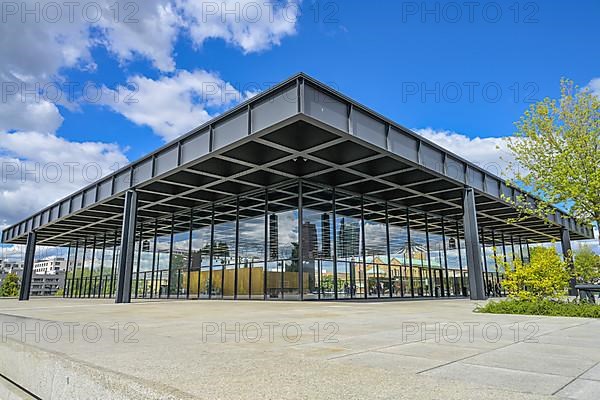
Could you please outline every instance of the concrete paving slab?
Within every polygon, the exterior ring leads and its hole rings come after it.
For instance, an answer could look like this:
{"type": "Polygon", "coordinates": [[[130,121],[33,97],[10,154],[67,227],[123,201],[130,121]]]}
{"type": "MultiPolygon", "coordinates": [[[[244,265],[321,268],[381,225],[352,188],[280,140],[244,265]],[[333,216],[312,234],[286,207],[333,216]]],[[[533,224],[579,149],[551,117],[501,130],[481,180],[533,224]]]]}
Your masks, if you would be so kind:
{"type": "Polygon", "coordinates": [[[600,364],[597,364],[591,368],[584,373],[581,377],[582,379],[595,380],[600,381],[600,364]]]}
{"type": "Polygon", "coordinates": [[[600,392],[600,383],[599,381],[583,379],[577,379],[556,394],[557,396],[568,399],[581,400],[585,400],[598,399],[600,392]]]}
{"type": "Polygon", "coordinates": [[[508,369],[479,365],[474,365],[463,362],[458,362],[424,372],[423,375],[431,377],[451,379],[459,379],[466,380],[470,383],[496,387],[519,392],[532,393],[550,395],[554,393],[570,382],[572,378],[531,372],[520,371],[513,369],[508,369]]]}
{"type": "Polygon", "coordinates": [[[575,354],[568,355],[568,348],[564,347],[558,351],[559,346],[551,346],[555,352],[549,352],[542,350],[548,346],[539,349],[532,349],[537,345],[520,343],[514,345],[474,356],[464,360],[464,363],[485,366],[501,368],[510,370],[534,372],[538,373],[564,376],[574,378],[578,376],[596,364],[598,361],[585,357],[581,357],[575,354]]]}
{"type": "Polygon", "coordinates": [[[448,345],[444,343],[439,343],[419,342],[417,343],[409,343],[400,345],[396,345],[378,349],[379,352],[396,354],[419,357],[446,362],[455,361],[478,354],[482,351],[479,349],[448,345]]]}

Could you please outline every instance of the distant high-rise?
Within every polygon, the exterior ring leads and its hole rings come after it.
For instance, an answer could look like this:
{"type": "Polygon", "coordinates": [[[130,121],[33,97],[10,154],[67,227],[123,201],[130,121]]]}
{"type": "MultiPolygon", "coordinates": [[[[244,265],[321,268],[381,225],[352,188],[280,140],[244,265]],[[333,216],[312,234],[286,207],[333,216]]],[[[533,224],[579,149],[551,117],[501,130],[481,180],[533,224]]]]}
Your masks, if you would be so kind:
{"type": "Polygon", "coordinates": [[[331,258],[331,228],[330,215],[327,213],[323,213],[321,216],[322,238],[322,242],[321,257],[326,258],[331,258]]]}
{"type": "Polygon", "coordinates": [[[360,233],[359,225],[357,221],[346,222],[344,218],[341,219],[337,244],[337,250],[340,257],[347,258],[359,256],[359,231],[360,233]]]}
{"type": "Polygon", "coordinates": [[[303,225],[302,243],[303,253],[303,258],[306,260],[312,259],[316,259],[318,255],[317,230],[315,224],[308,222],[304,222],[303,225]]]}
{"type": "Polygon", "coordinates": [[[269,217],[269,259],[273,260],[277,260],[279,258],[278,235],[278,216],[275,214],[271,214],[269,217]]]}

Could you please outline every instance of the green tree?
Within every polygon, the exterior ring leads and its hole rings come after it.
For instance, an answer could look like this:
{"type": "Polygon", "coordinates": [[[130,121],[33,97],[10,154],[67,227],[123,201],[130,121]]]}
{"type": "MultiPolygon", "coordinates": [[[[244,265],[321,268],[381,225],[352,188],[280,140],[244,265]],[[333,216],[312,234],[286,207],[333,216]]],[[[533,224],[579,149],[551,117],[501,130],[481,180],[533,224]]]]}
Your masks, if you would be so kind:
{"type": "Polygon", "coordinates": [[[577,277],[585,282],[590,282],[596,279],[600,278],[600,256],[594,253],[590,246],[581,246],[574,254],[574,263],[576,275],[577,277]]]}
{"type": "Polygon", "coordinates": [[[516,124],[516,134],[507,140],[508,147],[516,161],[509,164],[508,170],[513,177],[511,184],[531,188],[539,197],[534,204],[529,204],[524,196],[515,202],[521,213],[521,218],[526,218],[533,214],[543,217],[551,213],[550,209],[551,205],[560,204],[568,208],[570,213],[581,223],[595,223],[600,227],[600,99],[586,88],[581,89],[573,84],[571,80],[561,79],[561,96],[558,100],[546,98],[540,102],[532,104],[516,124]]]}
{"type": "Polygon", "coordinates": [[[497,264],[504,267],[506,277],[503,284],[511,298],[522,300],[538,300],[546,298],[558,298],[563,297],[569,282],[570,276],[567,262],[563,261],[556,251],[555,247],[534,247],[530,249],[530,261],[524,264],[518,256],[513,262],[514,268],[500,256],[497,257],[497,264]]]}
{"type": "Polygon", "coordinates": [[[20,285],[19,278],[15,273],[7,274],[0,287],[0,297],[14,297],[19,295],[20,285]]]}

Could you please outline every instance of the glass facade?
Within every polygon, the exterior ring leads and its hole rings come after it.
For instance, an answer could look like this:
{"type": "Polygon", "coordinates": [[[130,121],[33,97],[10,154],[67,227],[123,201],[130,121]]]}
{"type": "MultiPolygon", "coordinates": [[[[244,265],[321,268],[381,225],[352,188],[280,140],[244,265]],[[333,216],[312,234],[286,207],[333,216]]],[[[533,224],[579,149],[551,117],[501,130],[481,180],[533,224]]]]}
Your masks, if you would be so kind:
{"type": "MultiPolygon", "coordinates": [[[[302,181],[295,181],[278,187],[259,190],[202,207],[185,209],[164,218],[138,219],[136,227],[131,293],[133,298],[304,300],[405,298],[422,297],[435,298],[469,296],[468,268],[461,220],[411,209],[401,204],[302,181]]],[[[71,244],[64,296],[69,297],[114,297],[117,285],[119,249],[118,232],[108,232],[101,236],[86,238],[71,244]]],[[[497,258],[528,257],[528,243],[493,231],[480,230],[480,242],[485,290],[488,296],[501,296],[504,273],[497,258]]]]}

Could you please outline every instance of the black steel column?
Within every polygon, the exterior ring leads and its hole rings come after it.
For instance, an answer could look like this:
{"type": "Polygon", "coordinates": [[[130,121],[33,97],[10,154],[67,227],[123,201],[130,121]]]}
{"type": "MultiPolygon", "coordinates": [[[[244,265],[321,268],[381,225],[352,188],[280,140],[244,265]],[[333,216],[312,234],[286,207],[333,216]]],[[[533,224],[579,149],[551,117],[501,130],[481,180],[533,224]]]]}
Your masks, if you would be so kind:
{"type": "Polygon", "coordinates": [[[485,238],[483,228],[480,228],[481,242],[481,244],[483,252],[483,261],[485,274],[484,283],[484,288],[486,292],[486,295],[490,296],[491,290],[489,283],[488,285],[489,279],[489,275],[487,262],[487,258],[485,244],[485,238]]]}
{"type": "MultiPolygon", "coordinates": [[[[186,290],[186,299],[189,299],[190,295],[191,272],[192,256],[192,250],[193,228],[193,219],[194,215],[193,213],[193,209],[190,209],[189,237],[188,244],[188,263],[187,267],[186,290]]],[[[199,271],[198,276],[198,286],[199,288],[200,273],[199,271]]]]}
{"type": "Polygon", "coordinates": [[[460,228],[458,220],[456,223],[456,230],[457,246],[458,258],[460,273],[461,292],[462,296],[466,296],[467,294],[465,289],[464,280],[464,273],[463,268],[462,257],[460,241],[460,228]]]}
{"type": "Polygon", "coordinates": [[[525,263],[523,253],[522,240],[520,236],[519,239],[519,245],[521,260],[522,264],[524,264],[525,263]]]}
{"type": "MultiPolygon", "coordinates": [[[[303,300],[303,289],[304,284],[303,277],[304,270],[303,261],[303,188],[301,179],[298,183],[298,273],[300,300],[303,300]]],[[[283,276],[283,267],[282,269],[282,278],[283,276]]],[[[283,284],[282,286],[282,294],[283,292],[283,284]]]]}
{"type": "Polygon", "coordinates": [[[82,266],[81,270],[79,283],[78,288],[78,297],[83,297],[83,284],[84,276],[85,264],[85,260],[87,248],[87,238],[84,238],[84,245],[82,257],[82,266]]]}
{"type": "Polygon", "coordinates": [[[139,280],[141,261],[141,257],[143,249],[143,222],[140,222],[139,237],[138,251],[137,260],[136,274],[135,287],[135,298],[138,298],[138,290],[139,280]]]}
{"type": "Polygon", "coordinates": [[[267,273],[269,253],[269,221],[268,204],[269,206],[268,197],[268,189],[265,189],[264,217],[264,251],[263,274],[263,299],[267,301],[267,284],[268,282],[267,277],[267,273]]]}
{"type": "Polygon", "coordinates": [[[109,299],[113,294],[114,290],[115,272],[115,268],[117,260],[117,231],[115,231],[114,234],[114,239],[112,256],[111,269],[111,275],[109,291],[109,299]]]}
{"type": "Polygon", "coordinates": [[[386,249],[387,257],[388,275],[388,279],[389,297],[393,297],[392,284],[391,260],[391,248],[390,239],[389,220],[388,203],[386,200],[385,205],[385,212],[386,234],[386,249]]]}
{"type": "Polygon", "coordinates": [[[31,284],[33,273],[33,265],[34,263],[37,235],[35,231],[30,231],[27,236],[27,240],[24,263],[23,273],[21,281],[21,285],[19,299],[21,301],[25,301],[29,300],[31,284]]]}
{"type": "Polygon", "coordinates": [[[432,271],[430,251],[430,239],[429,232],[428,215],[426,212],[425,217],[425,225],[426,243],[427,259],[428,265],[429,287],[430,297],[434,297],[435,296],[434,291],[434,284],[432,271]]]}
{"type": "MultiPolygon", "coordinates": [[[[494,260],[495,271],[496,277],[496,282],[499,288],[500,284],[499,271],[497,259],[496,241],[495,238],[495,231],[492,230],[492,245],[494,260]]],[[[494,290],[494,294],[499,296],[500,295],[499,291],[494,290]]]]}
{"type": "Polygon", "coordinates": [[[239,263],[239,233],[240,235],[239,228],[240,224],[239,223],[239,211],[240,207],[239,202],[240,204],[239,195],[236,199],[235,236],[235,250],[234,255],[235,253],[234,272],[234,299],[237,299],[238,295],[239,263]]]}
{"type": "MultiPolygon", "coordinates": [[[[569,230],[565,228],[561,228],[561,246],[564,259],[567,263],[570,271],[573,272],[574,268],[570,236],[569,230]]],[[[569,296],[577,296],[577,289],[575,288],[576,280],[574,276],[572,276],[569,281],[569,296]]]]}
{"type": "Polygon", "coordinates": [[[71,283],[69,286],[69,297],[72,298],[74,289],[77,264],[77,260],[79,248],[79,242],[80,241],[76,240],[75,248],[74,261],[71,283]]]}
{"type": "Polygon", "coordinates": [[[410,219],[409,210],[407,207],[406,212],[406,216],[407,238],[407,247],[409,263],[410,288],[411,297],[414,297],[413,277],[412,258],[412,249],[411,236],[410,219]]]}
{"type": "Polygon", "coordinates": [[[64,298],[66,295],[67,286],[68,278],[69,264],[70,260],[71,250],[72,245],[71,242],[69,243],[68,252],[66,266],[65,274],[65,278],[63,286],[63,293],[62,297],[64,298]]]}
{"type": "Polygon", "coordinates": [[[90,273],[89,283],[88,290],[88,298],[92,297],[91,296],[92,287],[93,279],[93,275],[95,262],[95,258],[97,239],[95,235],[93,238],[92,251],[92,255],[90,273]]]}
{"type": "Polygon", "coordinates": [[[213,265],[214,259],[213,261],[214,247],[214,234],[215,214],[215,210],[214,203],[212,203],[211,210],[211,226],[210,237],[209,260],[209,289],[208,298],[210,299],[212,298],[213,276],[213,265]]]}
{"type": "Polygon", "coordinates": [[[445,232],[445,224],[444,219],[445,218],[441,217],[442,240],[443,245],[444,263],[445,276],[446,290],[446,296],[450,298],[449,272],[448,270],[447,253],[446,239],[445,232]]]}
{"type": "Polygon", "coordinates": [[[338,297],[338,281],[337,258],[337,226],[336,228],[337,220],[336,197],[336,189],[334,186],[332,189],[332,212],[333,224],[332,228],[333,240],[333,256],[332,254],[333,268],[334,293],[334,297],[337,301],[338,297]]]}
{"type": "Polygon", "coordinates": [[[150,291],[150,298],[152,299],[154,296],[155,287],[154,286],[155,279],[156,261],[157,250],[158,228],[158,218],[156,218],[155,221],[155,225],[153,241],[153,245],[152,266],[151,274],[150,291]]]}
{"type": "Polygon", "coordinates": [[[361,234],[362,248],[363,270],[363,297],[366,298],[368,297],[368,286],[367,275],[366,268],[367,270],[366,259],[366,237],[365,232],[364,209],[364,197],[365,196],[361,195],[361,234]]]}
{"type": "Polygon", "coordinates": [[[131,302],[131,284],[134,260],[135,232],[137,217],[137,191],[130,190],[125,193],[123,222],[122,226],[119,267],[119,275],[116,299],[116,303],[127,303],[131,302]]]}
{"type": "Polygon", "coordinates": [[[170,240],[169,249],[169,259],[168,266],[167,289],[167,298],[170,298],[171,293],[172,277],[173,256],[174,242],[174,229],[175,217],[172,213],[171,224],[170,240]]]}
{"type": "Polygon", "coordinates": [[[100,271],[100,281],[98,291],[98,298],[102,297],[101,296],[102,290],[102,283],[104,268],[105,257],[106,247],[106,233],[105,231],[103,235],[102,248],[101,262],[100,271]]]}
{"type": "Polygon", "coordinates": [[[511,242],[512,258],[513,266],[514,268],[514,263],[516,259],[515,254],[515,248],[514,244],[513,235],[511,234],[510,238],[511,242]]]}
{"type": "Polygon", "coordinates": [[[467,266],[469,275],[470,295],[471,300],[482,300],[486,299],[483,285],[482,266],[477,221],[475,202],[475,194],[473,188],[467,187],[464,191],[464,196],[463,203],[465,240],[467,261],[467,266]]]}

